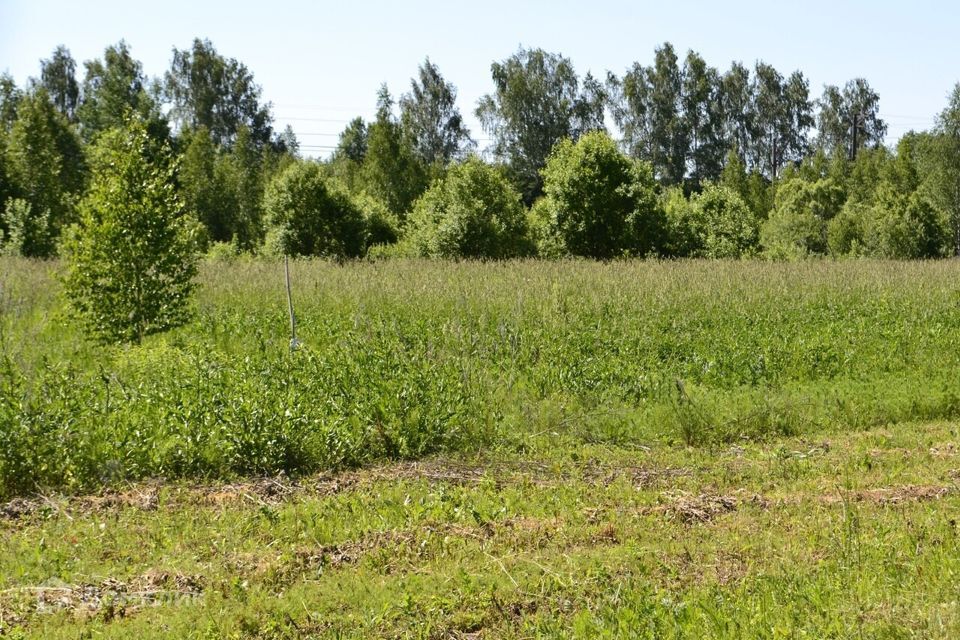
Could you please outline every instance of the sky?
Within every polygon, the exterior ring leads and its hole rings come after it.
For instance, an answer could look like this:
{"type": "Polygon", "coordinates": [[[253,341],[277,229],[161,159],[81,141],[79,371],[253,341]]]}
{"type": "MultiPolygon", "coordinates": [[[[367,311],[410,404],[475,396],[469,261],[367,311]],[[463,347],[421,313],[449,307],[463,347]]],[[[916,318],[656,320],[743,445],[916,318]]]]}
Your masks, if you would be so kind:
{"type": "Polygon", "coordinates": [[[378,86],[386,82],[395,98],[407,91],[420,63],[428,56],[458,89],[458,103],[482,149],[489,141],[473,114],[478,98],[492,90],[489,66],[522,48],[537,47],[569,57],[580,75],[590,71],[603,78],[609,70],[621,75],[632,63],[650,64],[656,47],[669,40],[682,57],[691,48],[723,72],[732,61],[772,63],[784,76],[798,69],[810,80],[811,98],[819,97],[825,84],[839,84],[863,76],[880,95],[881,114],[889,125],[888,143],[894,143],[906,130],[929,128],[946,103],[947,92],[960,80],[960,4],[928,1],[865,1],[747,2],[594,0],[588,3],[563,0],[459,2],[447,0],[273,2],[178,0],[144,3],[128,0],[53,1],[49,0],[0,0],[0,71],[9,71],[20,85],[39,72],[39,61],[60,44],[68,46],[82,73],[82,62],[101,56],[105,47],[125,39],[150,76],[161,76],[169,66],[173,48],[187,49],[195,37],[210,39],[220,54],[240,60],[251,70],[273,108],[276,129],[291,125],[307,155],[326,156],[347,122],[356,115],[372,120],[378,86]]]}

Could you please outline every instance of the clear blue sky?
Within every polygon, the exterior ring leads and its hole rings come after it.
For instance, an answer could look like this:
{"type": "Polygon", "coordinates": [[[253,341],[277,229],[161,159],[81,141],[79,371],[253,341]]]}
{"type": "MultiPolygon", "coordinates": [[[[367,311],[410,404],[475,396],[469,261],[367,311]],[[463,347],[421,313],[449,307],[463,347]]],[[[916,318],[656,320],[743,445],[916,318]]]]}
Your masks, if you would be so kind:
{"type": "Polygon", "coordinates": [[[428,55],[459,89],[459,103],[477,139],[486,138],[472,114],[478,98],[490,90],[490,62],[505,58],[522,46],[542,48],[569,56],[581,75],[590,70],[602,76],[608,69],[620,73],[634,61],[650,63],[656,45],[670,40],[681,55],[692,47],[722,71],[735,59],[750,65],[760,58],[786,74],[798,68],[810,79],[812,97],[819,97],[824,83],[841,84],[855,76],[865,76],[881,96],[881,112],[888,121],[892,143],[906,130],[927,128],[945,104],[948,91],[960,78],[960,9],[950,3],[925,0],[901,1],[714,2],[704,1],[645,2],[621,0],[575,2],[563,0],[462,2],[425,0],[351,0],[307,2],[218,2],[170,0],[152,3],[112,0],[76,2],[41,0],[0,0],[0,70],[8,70],[19,83],[39,74],[39,58],[48,57],[56,45],[65,44],[79,62],[100,56],[105,46],[125,38],[149,75],[161,75],[169,65],[172,47],[186,48],[196,36],[209,38],[221,54],[244,61],[262,87],[264,99],[273,102],[278,129],[290,123],[309,155],[321,155],[352,115],[373,116],[376,88],[386,81],[395,96],[406,91],[419,63],[428,55]]]}

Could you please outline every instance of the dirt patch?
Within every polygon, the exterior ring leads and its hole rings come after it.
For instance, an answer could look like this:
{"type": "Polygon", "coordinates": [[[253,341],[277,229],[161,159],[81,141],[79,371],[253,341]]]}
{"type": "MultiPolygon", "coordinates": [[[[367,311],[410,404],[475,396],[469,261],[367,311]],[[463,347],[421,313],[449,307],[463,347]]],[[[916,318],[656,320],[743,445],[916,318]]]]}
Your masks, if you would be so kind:
{"type": "Polygon", "coordinates": [[[581,480],[588,483],[608,486],[621,479],[625,479],[629,482],[638,490],[646,490],[664,485],[670,481],[678,478],[691,476],[693,472],[690,468],[623,466],[614,466],[593,464],[583,467],[581,480]]]}
{"type": "Polygon", "coordinates": [[[940,485],[903,485],[905,486],[868,489],[846,492],[839,495],[823,496],[823,502],[833,504],[847,500],[855,502],[864,502],[887,506],[892,506],[906,503],[938,500],[955,491],[953,487],[940,485]]]}
{"type": "MultiPolygon", "coordinates": [[[[298,580],[310,576],[316,577],[328,570],[334,570],[354,565],[367,556],[381,550],[394,549],[399,546],[414,547],[415,535],[408,531],[385,531],[371,534],[357,539],[335,544],[301,548],[279,557],[272,563],[261,560],[254,565],[257,578],[275,586],[289,585],[298,580]]],[[[233,563],[238,567],[244,564],[250,566],[255,564],[246,558],[233,563]]]]}
{"type": "Polygon", "coordinates": [[[79,619],[99,618],[105,621],[128,616],[146,607],[199,597],[203,593],[204,583],[202,576],[160,571],[152,571],[125,582],[114,578],[106,578],[98,582],[70,584],[54,579],[40,585],[9,589],[3,592],[0,602],[0,632],[25,623],[33,616],[65,612],[79,619]]]}
{"type": "Polygon", "coordinates": [[[951,458],[960,455],[960,448],[955,444],[951,442],[946,442],[930,447],[929,453],[932,457],[939,458],[951,458]]]}
{"type": "Polygon", "coordinates": [[[669,518],[687,524],[707,523],[722,515],[738,510],[743,504],[755,504],[766,508],[770,505],[767,500],[758,494],[741,493],[724,495],[705,493],[696,495],[685,492],[663,494],[660,498],[666,502],[653,509],[664,514],[669,518]]]}

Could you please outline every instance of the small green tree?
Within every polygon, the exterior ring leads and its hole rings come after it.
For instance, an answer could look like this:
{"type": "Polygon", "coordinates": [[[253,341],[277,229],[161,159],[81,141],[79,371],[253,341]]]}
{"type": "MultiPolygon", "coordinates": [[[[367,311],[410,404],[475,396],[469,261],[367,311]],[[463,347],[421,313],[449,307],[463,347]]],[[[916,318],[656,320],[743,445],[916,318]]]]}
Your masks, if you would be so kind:
{"type": "Polygon", "coordinates": [[[433,185],[416,203],[410,221],[410,239],[417,253],[424,256],[456,258],[462,257],[503,259],[531,254],[534,248],[529,236],[527,220],[520,196],[501,172],[473,156],[463,163],[453,166],[445,177],[436,181],[433,185]]]}
{"type": "Polygon", "coordinates": [[[843,190],[830,179],[826,178],[811,182],[798,177],[784,179],[777,191],[774,208],[761,230],[761,243],[769,256],[778,259],[802,257],[813,254],[826,254],[828,247],[827,225],[841,209],[844,201],[843,190]]]}
{"type": "Polygon", "coordinates": [[[42,211],[40,215],[33,215],[30,203],[22,199],[16,198],[9,198],[4,208],[0,213],[0,222],[2,226],[0,230],[0,246],[3,254],[30,257],[49,255],[53,252],[55,242],[54,233],[47,213],[42,211]]]}
{"type": "Polygon", "coordinates": [[[365,227],[363,214],[347,194],[328,185],[320,164],[309,161],[301,161],[290,165],[269,183],[265,197],[265,210],[271,230],[267,238],[268,251],[292,256],[325,256],[339,258],[357,257],[363,254],[365,247],[365,227]]]}
{"type": "Polygon", "coordinates": [[[614,258],[625,254],[646,255],[660,251],[664,233],[664,215],[657,196],[652,169],[648,163],[631,159],[625,156],[606,132],[596,131],[585,134],[576,144],[569,139],[561,141],[555,148],[543,171],[545,192],[552,206],[552,226],[570,254],[602,259],[614,258]]]}
{"type": "Polygon", "coordinates": [[[94,173],[89,192],[80,204],[80,222],[69,229],[64,246],[67,268],[64,278],[65,292],[73,309],[89,330],[102,341],[139,342],[146,336],[182,324],[189,317],[189,302],[197,269],[196,241],[193,235],[196,225],[191,225],[177,196],[174,178],[175,167],[168,148],[156,146],[141,118],[131,118],[124,129],[111,130],[101,137],[94,152],[94,173]]]}
{"type": "Polygon", "coordinates": [[[737,193],[727,187],[707,183],[701,193],[692,195],[688,203],[679,194],[675,193],[666,203],[671,232],[671,245],[675,255],[687,255],[693,257],[718,258],[734,258],[749,255],[757,249],[759,235],[759,224],[752,211],[737,193]]]}

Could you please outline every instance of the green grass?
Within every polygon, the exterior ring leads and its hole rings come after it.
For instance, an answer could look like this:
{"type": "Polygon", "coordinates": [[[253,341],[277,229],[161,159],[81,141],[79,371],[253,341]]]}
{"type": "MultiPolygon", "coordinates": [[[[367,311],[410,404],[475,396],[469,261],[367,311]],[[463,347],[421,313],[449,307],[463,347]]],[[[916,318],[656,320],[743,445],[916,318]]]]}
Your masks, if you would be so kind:
{"type": "Polygon", "coordinates": [[[952,638],[960,633],[957,426],[960,408],[960,263],[521,262],[498,264],[398,261],[346,264],[296,262],[292,270],[303,350],[289,354],[282,265],[258,260],[205,264],[193,323],[138,346],[99,346],[85,339],[67,317],[52,264],[2,258],[0,262],[0,582],[0,637],[300,638],[325,637],[952,638]]]}
{"type": "Polygon", "coordinates": [[[91,637],[247,638],[352,637],[468,638],[599,637],[676,638],[952,638],[960,631],[957,585],[960,557],[957,428],[951,423],[901,425],[816,439],[793,438],[712,448],[654,446],[642,449],[579,443],[558,437],[536,457],[508,454],[433,457],[419,463],[390,463],[358,471],[290,480],[285,477],[231,485],[148,483],[87,497],[48,496],[10,504],[0,526],[0,624],[11,637],[62,638],[91,637]]]}
{"type": "Polygon", "coordinates": [[[960,263],[815,262],[794,265],[728,262],[521,262],[496,264],[395,261],[338,265],[315,261],[293,265],[294,289],[304,350],[290,355],[281,265],[267,262],[208,263],[203,270],[193,323],[135,347],[100,347],[86,340],[68,319],[55,277],[56,264],[2,259],[0,273],[0,498],[50,489],[80,491],[143,478],[231,478],[284,471],[293,474],[351,467],[383,459],[414,459],[437,452],[489,450],[537,453],[550,433],[582,442],[630,445],[654,443],[704,445],[844,431],[896,422],[960,418],[960,263]]]}

